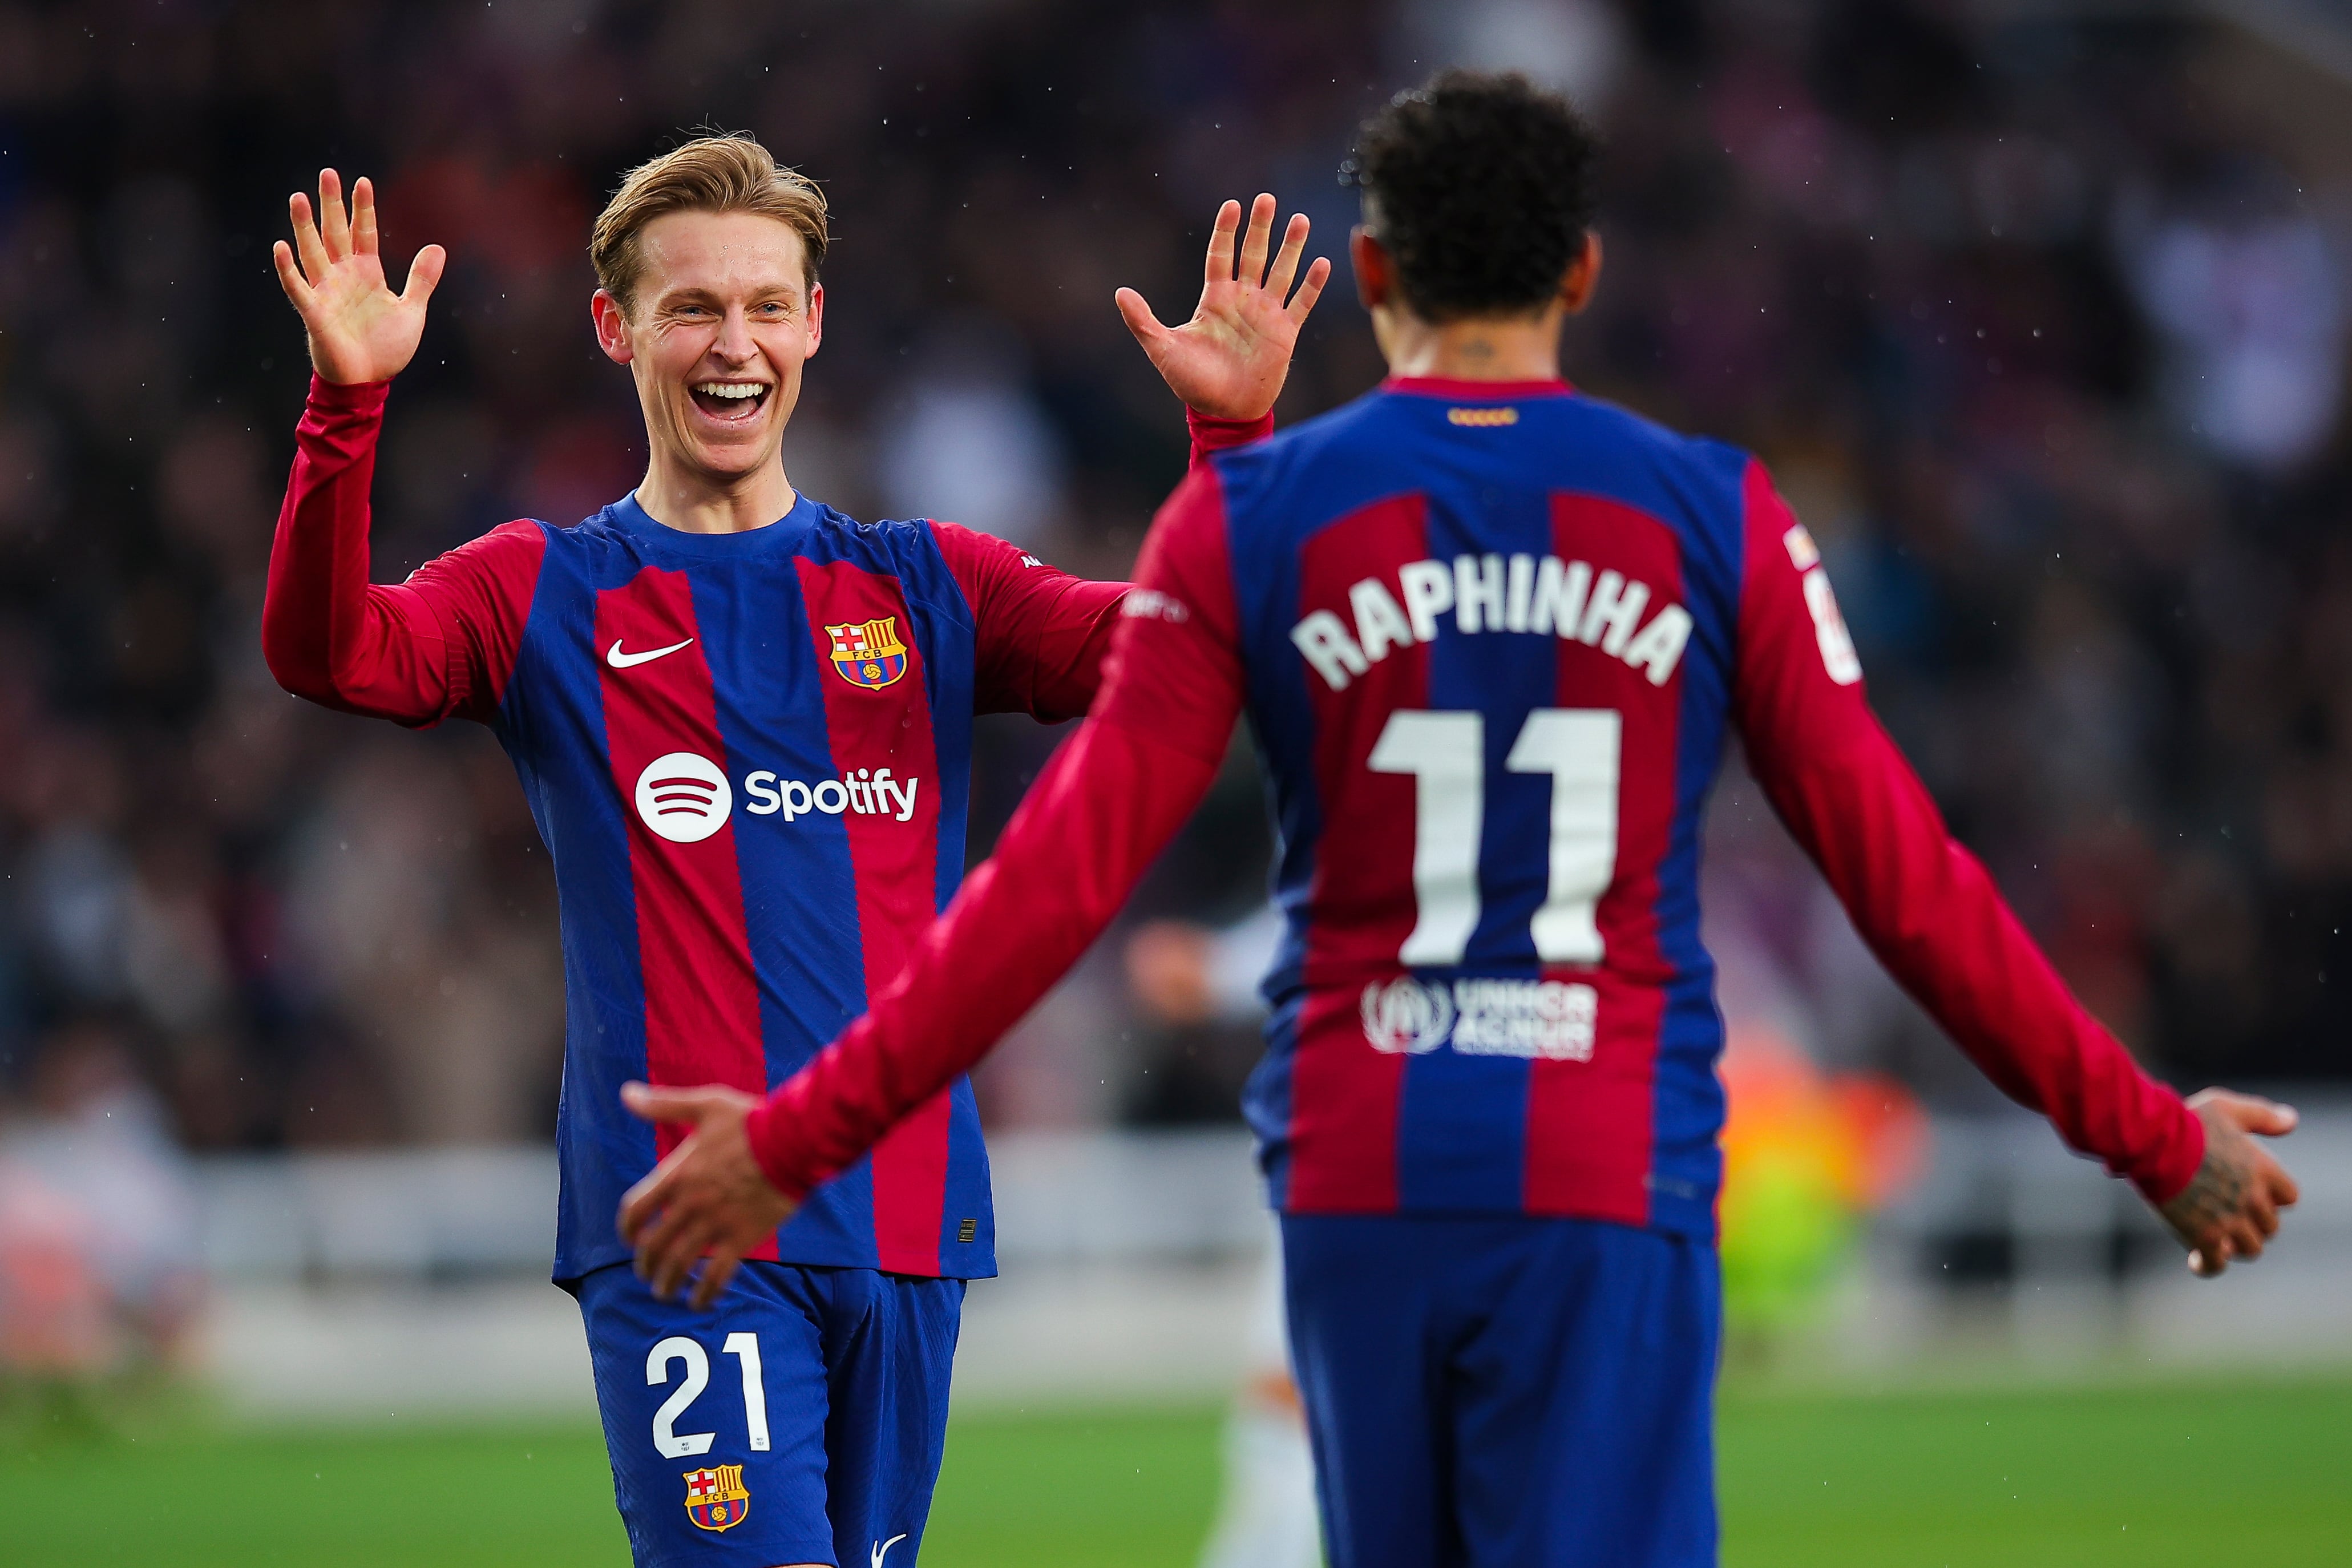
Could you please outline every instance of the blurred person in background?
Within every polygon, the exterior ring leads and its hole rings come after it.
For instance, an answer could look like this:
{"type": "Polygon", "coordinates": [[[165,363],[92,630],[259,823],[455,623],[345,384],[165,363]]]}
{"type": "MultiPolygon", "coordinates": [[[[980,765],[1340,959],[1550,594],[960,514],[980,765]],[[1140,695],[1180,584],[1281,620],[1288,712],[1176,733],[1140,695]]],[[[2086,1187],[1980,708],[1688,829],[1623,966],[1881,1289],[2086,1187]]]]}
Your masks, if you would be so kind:
{"type": "Polygon", "coordinates": [[[204,1294],[194,1194],[157,1097],[141,1081],[117,1021],[94,1014],[68,1023],[49,1034],[34,1057],[24,1105],[0,1120],[0,1378],[81,1384],[130,1372],[180,1369],[204,1294]]]}
{"type": "MultiPolygon", "coordinates": [[[[1219,1502],[1199,1568],[1313,1568],[1323,1560],[1315,1499],[1313,1457],[1285,1327],[1279,1237],[1271,1233],[1252,1294],[1242,1384],[1234,1395],[1224,1425],[1219,1502]]],[[[1229,927],[1213,928],[1181,920],[1148,921],[1129,934],[1121,953],[1129,985],[1148,1019],[1177,1028],[1263,1021],[1264,1007],[1257,986],[1275,961],[1285,927],[1279,908],[1271,904],[1229,927]]]]}
{"type": "MultiPolygon", "coordinates": [[[[1024,710],[1051,722],[1087,707],[1126,585],[1074,579],[1001,539],[931,520],[865,525],[793,489],[781,441],[824,333],[827,205],[814,186],[748,137],[699,137],[629,172],[593,230],[597,342],[635,381],[652,458],[637,488],[574,526],[517,520],[428,563],[396,587],[369,582],[370,482],[390,384],[415,356],[446,252],[420,249],[401,294],[387,285],[372,184],[321,172],[317,200],[289,198],[295,239],[274,247],[278,279],[306,328],[314,375],[273,551],[262,637],[271,669],[290,691],[332,708],[421,727],[458,716],[490,725],[513,759],[556,868],[566,961],[568,1040],[558,1139],[562,1182],[554,1276],[582,1306],[619,1506],[639,1563],[727,1559],[773,1565],[917,1558],[940,1460],[964,1281],[995,1272],[986,1163],[970,1084],[945,1086],[903,1132],[773,1234],[744,1247],[747,1284],[721,1316],[646,1288],[614,1226],[621,1191],[676,1144],[621,1110],[621,1083],[722,1080],[759,1092],[789,1076],[898,965],[960,879],[973,712],[1024,710]],[[732,1357],[740,1402],[698,1399],[732,1357]]],[[[1118,303],[1208,447],[1262,435],[1328,263],[1301,269],[1307,222],[1296,216],[1275,251],[1273,197],[1218,211],[1195,318],[1171,331],[1127,290],[1118,303]]]]}
{"type": "Polygon", "coordinates": [[[1730,739],[1876,953],[1992,1081],[2142,1194],[2206,1278],[2263,1254],[2296,1188],[2256,1137],[2292,1131],[2288,1108],[2213,1089],[2189,1101],[2148,1076],[2071,994],[1875,720],[1817,546],[1751,455],[1653,425],[1559,378],[1561,333],[1598,283],[1596,137],[1567,102],[1517,77],[1447,71],[1365,123],[1351,170],[1364,202],[1350,256],[1391,379],[1344,409],[1197,467],[1154,522],[1097,702],[999,842],[869,1013],[765,1100],[726,1088],[626,1090],[641,1115],[696,1128],[691,1140],[627,1196],[621,1225],[657,1290],[725,1282],[740,1250],[984,1053],[1092,942],[1214,781],[1244,711],[1265,764],[1283,842],[1276,885],[1286,936],[1265,985],[1273,1017],[1247,1105],[1281,1222],[1292,1348],[1316,1449],[1325,1534],[1335,1564],[1713,1563],[1717,1553],[1712,1412],[1723,1294],[1714,1242],[1723,1175],[1723,1020],[1699,924],[1698,837],[1730,739]]]}

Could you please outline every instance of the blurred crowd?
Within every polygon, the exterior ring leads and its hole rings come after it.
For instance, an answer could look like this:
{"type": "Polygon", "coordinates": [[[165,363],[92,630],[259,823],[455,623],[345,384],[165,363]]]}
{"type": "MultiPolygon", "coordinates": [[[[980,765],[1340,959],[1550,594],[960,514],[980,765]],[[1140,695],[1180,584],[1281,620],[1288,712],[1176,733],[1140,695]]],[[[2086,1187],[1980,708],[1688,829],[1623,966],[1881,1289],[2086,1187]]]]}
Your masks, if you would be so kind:
{"type": "MultiPolygon", "coordinates": [[[[60,1127],[98,1101],[89,1082],[199,1149],[545,1137],[560,1074],[561,984],[550,874],[510,773],[487,733],[461,725],[421,736],[307,708],[276,689],[257,648],[267,551],[308,368],[267,252],[320,163],[377,177],[394,271],[427,239],[453,256],[419,358],[394,393],[377,484],[374,573],[383,581],[512,515],[572,521],[626,490],[645,460],[629,381],[593,350],[585,229],[622,170],[698,126],[748,129],[824,184],[835,208],[826,337],[785,448],[796,485],[857,515],[954,517],[1096,576],[1120,574],[1186,454],[1181,417],[1111,309],[1120,283],[1181,317],[1216,203],[1265,187],[1315,218],[1317,252],[1340,258],[1353,202],[1335,175],[1363,113],[1444,61],[1523,68],[1577,94],[1607,132],[1604,286],[1569,344],[1570,379],[1659,417],[1759,449],[1822,544],[1884,718],[2084,995],[2156,1068],[2180,1080],[2341,1073],[2352,957],[2352,484],[2342,396],[2352,282],[2334,172],[2228,82],[2305,68],[2218,25],[2112,7],[1983,24],[1957,4],[1548,0],[1146,4],[942,0],[900,6],[497,0],[490,4],[0,3],[0,1106],[60,1127]]],[[[1883,986],[1734,765],[1717,816],[1713,871],[1728,997],[1840,1065],[1896,1071],[1935,1102],[1964,1080],[1883,986]]],[[[1097,963],[1031,1022],[982,1083],[995,1126],[1230,1117],[1250,1028],[1140,1008],[1116,963],[1097,963]]],[[[1139,913],[1229,922],[1263,900],[1266,835],[1254,777],[1242,759],[1139,900],[1139,913]]],[[[1381,374],[1363,316],[1341,287],[1318,310],[1279,414],[1293,422],[1357,395],[1381,374]]],[[[982,850],[1057,737],[1022,720],[982,732],[972,842],[982,850]]]]}

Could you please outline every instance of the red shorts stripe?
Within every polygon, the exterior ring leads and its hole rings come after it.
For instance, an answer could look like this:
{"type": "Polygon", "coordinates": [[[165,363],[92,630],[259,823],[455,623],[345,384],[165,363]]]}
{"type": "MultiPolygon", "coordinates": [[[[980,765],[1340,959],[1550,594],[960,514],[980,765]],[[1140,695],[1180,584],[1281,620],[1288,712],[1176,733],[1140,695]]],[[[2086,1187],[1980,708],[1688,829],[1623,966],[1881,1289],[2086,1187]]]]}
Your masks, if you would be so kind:
{"type": "MultiPolygon", "coordinates": [[[[869,998],[894,979],[939,909],[939,769],[922,656],[912,640],[911,617],[898,579],[842,563],[801,562],[797,564],[818,660],[833,763],[848,791],[851,806],[841,815],[852,861],[866,995],[869,998]]],[[[877,1267],[886,1271],[935,1276],[941,1270],[941,1234],[950,1153],[950,1100],[943,1091],[917,1109],[877,1142],[870,1158],[877,1267]]]]}
{"type": "MultiPolygon", "coordinates": [[[[667,656],[616,669],[607,658],[600,679],[610,764],[626,819],[646,1012],[646,1070],[649,1082],[670,1087],[720,1083],[758,1094],[769,1089],[756,977],[751,960],[731,820],[732,787],[718,728],[712,677],[700,647],[688,577],[685,573],[647,567],[625,585],[597,595],[595,647],[639,652],[684,645],[667,656]]],[[[682,1139],[680,1128],[659,1127],[656,1148],[665,1156],[682,1139]]],[[[753,1257],[775,1257],[772,1241],[753,1257]]]]}

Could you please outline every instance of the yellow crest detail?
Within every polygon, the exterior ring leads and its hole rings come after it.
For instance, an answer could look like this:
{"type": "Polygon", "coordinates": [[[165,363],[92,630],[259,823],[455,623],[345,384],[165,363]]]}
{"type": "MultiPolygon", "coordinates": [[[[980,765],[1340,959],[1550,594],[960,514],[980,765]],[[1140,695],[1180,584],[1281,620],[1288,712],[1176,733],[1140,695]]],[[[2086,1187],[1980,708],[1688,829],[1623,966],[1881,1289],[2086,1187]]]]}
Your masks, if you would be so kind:
{"type": "Polygon", "coordinates": [[[687,1496],[684,1502],[692,1522],[699,1529],[721,1532],[741,1522],[748,1515],[751,1494],[742,1483],[742,1465],[730,1465],[686,1472],[687,1496]]]}
{"type": "Polygon", "coordinates": [[[1515,426],[1519,417],[1517,410],[1512,407],[1489,408],[1453,407],[1448,409],[1446,417],[1450,423],[1458,426],[1486,427],[1515,426]]]}
{"type": "Polygon", "coordinates": [[[891,685],[905,673],[908,662],[907,647],[899,641],[895,616],[885,616],[864,622],[825,626],[833,665],[840,675],[851,683],[869,689],[891,685]]]}

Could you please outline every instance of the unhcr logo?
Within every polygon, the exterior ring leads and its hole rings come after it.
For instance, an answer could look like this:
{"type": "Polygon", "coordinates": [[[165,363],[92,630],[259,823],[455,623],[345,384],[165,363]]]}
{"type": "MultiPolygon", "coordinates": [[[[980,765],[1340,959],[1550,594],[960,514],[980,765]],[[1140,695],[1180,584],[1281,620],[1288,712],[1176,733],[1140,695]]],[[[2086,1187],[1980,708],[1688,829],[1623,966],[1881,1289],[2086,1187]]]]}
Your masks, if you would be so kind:
{"type": "Polygon", "coordinates": [[[1375,1049],[1389,1054],[1425,1054],[1445,1042],[1453,1030],[1456,1011],[1445,987],[1425,984],[1412,976],[1403,976],[1384,984],[1376,981],[1366,985],[1359,1005],[1366,1037],[1375,1049]]]}
{"type": "Polygon", "coordinates": [[[1598,994],[1593,985],[1550,979],[1465,977],[1447,984],[1424,983],[1410,975],[1366,984],[1359,1002],[1367,1043],[1383,1054],[1422,1055],[1448,1045],[1455,1055],[1586,1062],[1592,1058],[1597,1035],[1598,994]]]}

